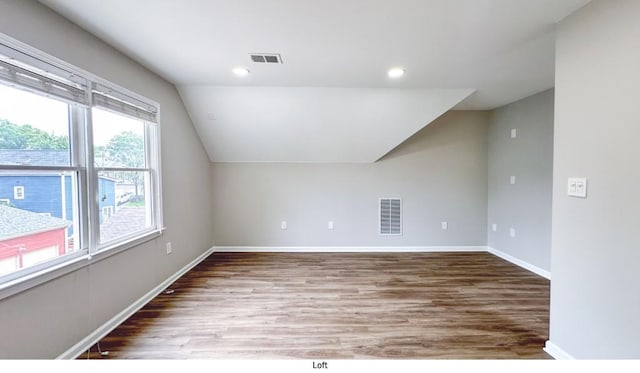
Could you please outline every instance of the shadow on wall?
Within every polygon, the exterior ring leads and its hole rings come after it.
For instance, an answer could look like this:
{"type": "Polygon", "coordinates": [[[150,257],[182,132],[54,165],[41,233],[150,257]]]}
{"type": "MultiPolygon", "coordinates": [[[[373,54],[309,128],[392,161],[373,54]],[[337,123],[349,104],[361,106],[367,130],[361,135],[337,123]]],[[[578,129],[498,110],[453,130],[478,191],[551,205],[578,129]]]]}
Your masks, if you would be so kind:
{"type": "MultiPolygon", "coordinates": [[[[464,136],[458,136],[460,133],[465,131],[465,126],[456,125],[451,128],[446,128],[450,123],[458,124],[465,121],[468,116],[465,116],[466,111],[449,111],[433,121],[404,141],[378,160],[376,162],[387,161],[420,152],[428,152],[447,147],[466,141],[464,136]]],[[[486,122],[488,122],[490,111],[486,111],[486,122]]],[[[477,126],[477,122],[469,124],[477,126]]]]}

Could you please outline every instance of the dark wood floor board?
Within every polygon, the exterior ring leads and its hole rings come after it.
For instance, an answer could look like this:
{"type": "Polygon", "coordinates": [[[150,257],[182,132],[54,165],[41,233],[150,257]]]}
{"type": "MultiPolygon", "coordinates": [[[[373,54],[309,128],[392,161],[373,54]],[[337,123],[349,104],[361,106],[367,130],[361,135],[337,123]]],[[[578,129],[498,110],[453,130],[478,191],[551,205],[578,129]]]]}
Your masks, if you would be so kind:
{"type": "MultiPolygon", "coordinates": [[[[171,285],[174,294],[161,294],[102,340],[101,348],[110,352],[108,358],[135,359],[281,359],[285,358],[322,359],[530,359],[550,358],[541,349],[548,338],[549,310],[549,281],[487,253],[215,253],[171,285]]],[[[100,358],[94,347],[89,357],[100,358]]]]}

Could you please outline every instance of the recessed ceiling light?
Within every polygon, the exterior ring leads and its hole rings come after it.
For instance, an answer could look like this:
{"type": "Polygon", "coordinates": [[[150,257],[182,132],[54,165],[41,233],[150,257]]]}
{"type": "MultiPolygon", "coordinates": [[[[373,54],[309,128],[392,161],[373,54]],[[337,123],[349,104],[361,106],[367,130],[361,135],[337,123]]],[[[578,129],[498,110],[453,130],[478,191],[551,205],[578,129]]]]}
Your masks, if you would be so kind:
{"type": "Polygon", "coordinates": [[[391,78],[398,78],[403,76],[405,72],[404,68],[396,67],[388,70],[388,76],[391,78]]]}
{"type": "Polygon", "coordinates": [[[232,71],[233,73],[238,76],[246,76],[248,75],[250,71],[246,68],[242,67],[236,67],[232,69],[232,71]]]}

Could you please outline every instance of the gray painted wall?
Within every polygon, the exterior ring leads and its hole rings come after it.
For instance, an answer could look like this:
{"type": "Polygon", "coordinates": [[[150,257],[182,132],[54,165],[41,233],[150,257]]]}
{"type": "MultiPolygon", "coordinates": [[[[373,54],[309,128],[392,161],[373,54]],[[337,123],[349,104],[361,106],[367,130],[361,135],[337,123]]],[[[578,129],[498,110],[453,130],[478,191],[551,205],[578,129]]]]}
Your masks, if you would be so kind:
{"type": "Polygon", "coordinates": [[[209,248],[212,242],[211,226],[211,186],[210,163],[174,86],[168,83],[35,1],[3,0],[0,4],[0,31],[12,37],[160,103],[162,119],[162,157],[165,223],[167,230],[162,237],[98,262],[93,265],[6,299],[0,301],[0,358],[53,358],[65,351],[209,248]],[[167,241],[173,242],[173,255],[166,255],[164,247],[167,241]]]}
{"type": "Polygon", "coordinates": [[[553,105],[554,97],[553,90],[548,90],[492,111],[489,128],[488,149],[488,246],[550,272],[551,263],[551,215],[553,164],[553,105]],[[511,129],[516,129],[516,138],[511,138],[511,129]],[[516,176],[515,185],[510,183],[510,176],[516,176]],[[511,237],[510,228],[515,229],[515,237],[511,237]],[[492,223],[497,225],[497,231],[492,231],[492,223]]]}
{"type": "Polygon", "coordinates": [[[640,358],[640,270],[640,230],[639,226],[640,196],[637,192],[640,181],[640,145],[640,94],[640,0],[601,0],[592,2],[560,23],[558,29],[556,49],[556,67],[552,257],[551,311],[550,338],[552,343],[577,358],[640,358]],[[567,196],[567,177],[588,177],[588,197],[584,199],[567,196]]]}
{"type": "Polygon", "coordinates": [[[216,246],[435,246],[486,245],[487,173],[487,138],[488,112],[453,112],[447,113],[426,127],[378,162],[371,164],[212,163],[214,208],[213,226],[216,246]],[[403,236],[378,236],[378,201],[379,197],[401,197],[403,201],[403,236]],[[441,230],[441,221],[448,221],[448,231],[441,230]],[[287,230],[281,230],[280,223],[284,219],[288,224],[287,230]],[[334,230],[327,230],[328,221],[334,221],[334,230]]]}

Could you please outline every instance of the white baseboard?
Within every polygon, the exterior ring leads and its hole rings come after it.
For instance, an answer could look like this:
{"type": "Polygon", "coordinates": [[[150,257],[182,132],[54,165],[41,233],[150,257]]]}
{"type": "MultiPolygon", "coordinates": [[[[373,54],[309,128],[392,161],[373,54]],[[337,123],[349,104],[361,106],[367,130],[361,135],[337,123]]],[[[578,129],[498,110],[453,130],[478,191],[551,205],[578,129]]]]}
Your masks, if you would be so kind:
{"type": "Polygon", "coordinates": [[[519,266],[547,279],[551,280],[551,273],[548,271],[531,264],[519,259],[514,257],[499,250],[487,246],[487,251],[492,254],[497,256],[514,264],[519,266]]]}
{"type": "Polygon", "coordinates": [[[214,246],[215,252],[294,252],[298,253],[311,252],[396,252],[487,252],[486,246],[214,246]]]}
{"type": "Polygon", "coordinates": [[[575,358],[571,355],[565,351],[549,340],[547,340],[543,349],[546,352],[554,358],[554,359],[559,360],[575,360],[575,358]]]}
{"type": "Polygon", "coordinates": [[[382,253],[389,252],[488,252],[492,254],[530,271],[550,280],[552,276],[550,272],[500,251],[490,247],[484,246],[214,246],[215,252],[283,252],[298,253],[313,252],[317,253],[328,252],[369,252],[373,253],[378,252],[382,253]]]}
{"type": "Polygon", "coordinates": [[[135,313],[175,281],[205,259],[214,252],[214,248],[212,247],[168,278],[160,284],[144,295],[118,314],[63,353],[56,358],[59,359],[74,359],[87,350],[122,323],[135,313]]]}

